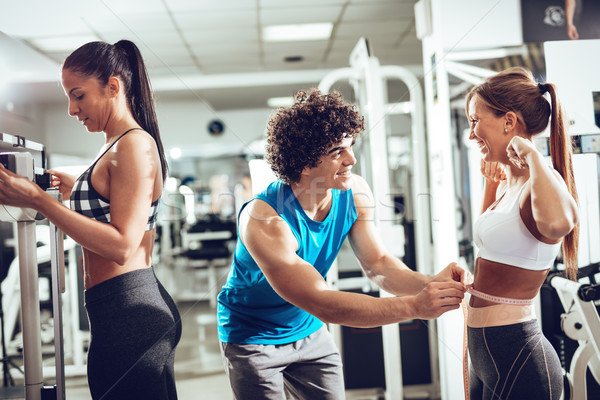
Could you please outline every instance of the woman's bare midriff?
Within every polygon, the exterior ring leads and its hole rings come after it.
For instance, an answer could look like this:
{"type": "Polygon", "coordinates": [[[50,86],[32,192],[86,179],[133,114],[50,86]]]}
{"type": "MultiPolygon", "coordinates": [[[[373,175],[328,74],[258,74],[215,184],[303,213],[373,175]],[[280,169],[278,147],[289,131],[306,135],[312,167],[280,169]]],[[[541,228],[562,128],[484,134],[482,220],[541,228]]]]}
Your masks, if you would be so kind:
{"type": "Polygon", "coordinates": [[[145,232],[142,242],[136,252],[133,254],[125,265],[121,265],[89,250],[83,249],[83,260],[84,258],[83,269],[84,285],[87,290],[100,283],[115,277],[135,270],[152,267],[152,250],[154,242],[155,230],[151,230],[145,232]]]}
{"type": "MultiPolygon", "coordinates": [[[[491,261],[481,258],[477,258],[475,267],[473,288],[481,292],[494,296],[504,297],[516,299],[531,299],[536,296],[548,273],[549,269],[538,271],[530,270],[491,261]]],[[[472,296],[470,302],[471,307],[484,307],[499,304],[472,296]]]]}

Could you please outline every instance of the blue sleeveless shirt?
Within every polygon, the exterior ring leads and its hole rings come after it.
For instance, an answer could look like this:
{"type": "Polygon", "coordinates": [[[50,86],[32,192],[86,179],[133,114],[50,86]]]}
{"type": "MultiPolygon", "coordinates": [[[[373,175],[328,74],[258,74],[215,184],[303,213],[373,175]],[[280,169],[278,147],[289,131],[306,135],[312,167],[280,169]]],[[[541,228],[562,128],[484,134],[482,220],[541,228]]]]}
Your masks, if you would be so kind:
{"type": "MultiPolygon", "coordinates": [[[[240,239],[238,239],[231,268],[226,283],[219,294],[217,308],[219,341],[231,343],[264,344],[281,344],[290,343],[304,338],[317,331],[324,324],[312,315],[281,298],[272,288],[262,272],[240,239]]],[[[337,255],[342,244],[357,218],[357,214],[352,191],[331,190],[333,199],[331,208],[327,217],[321,222],[314,221],[307,216],[295,196],[290,186],[278,180],[270,184],[266,190],[255,197],[266,202],[286,221],[299,244],[296,254],[301,258],[311,264],[324,278],[337,255]]],[[[242,209],[249,203],[245,203],[242,209]]]]}

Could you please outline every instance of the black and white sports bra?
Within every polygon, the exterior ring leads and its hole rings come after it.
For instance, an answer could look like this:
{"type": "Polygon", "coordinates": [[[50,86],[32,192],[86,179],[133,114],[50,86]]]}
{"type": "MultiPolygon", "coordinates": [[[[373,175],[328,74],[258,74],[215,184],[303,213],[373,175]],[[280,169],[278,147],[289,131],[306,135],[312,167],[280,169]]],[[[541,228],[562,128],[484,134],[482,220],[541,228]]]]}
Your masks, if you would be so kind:
{"type": "MultiPolygon", "coordinates": [[[[110,201],[98,193],[94,188],[91,181],[92,170],[97,163],[114,145],[119,140],[124,136],[131,131],[140,128],[132,128],[125,132],[112,143],[94,162],[91,166],[78,177],[71,192],[70,203],[71,209],[83,215],[98,221],[106,223],[110,223],[110,201]]],[[[160,198],[151,204],[148,222],[146,226],[146,231],[155,229],[160,198]]]]}

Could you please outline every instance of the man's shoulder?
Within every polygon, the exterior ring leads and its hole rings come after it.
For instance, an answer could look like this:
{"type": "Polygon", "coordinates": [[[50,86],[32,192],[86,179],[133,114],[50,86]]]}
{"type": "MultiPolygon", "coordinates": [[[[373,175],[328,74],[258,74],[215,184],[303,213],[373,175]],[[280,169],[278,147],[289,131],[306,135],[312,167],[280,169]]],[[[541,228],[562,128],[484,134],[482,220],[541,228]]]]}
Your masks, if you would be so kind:
{"type": "Polygon", "coordinates": [[[281,244],[290,242],[292,247],[297,245],[289,224],[266,202],[259,199],[254,199],[245,207],[240,216],[239,225],[240,236],[246,245],[257,246],[265,249],[282,246],[283,248],[288,247],[281,244]]]}
{"type": "Polygon", "coordinates": [[[365,179],[358,175],[354,174],[353,179],[352,191],[354,199],[356,205],[369,205],[373,203],[373,194],[371,189],[365,179]]]}
{"type": "Polygon", "coordinates": [[[266,201],[260,198],[256,198],[248,202],[248,203],[244,208],[241,213],[240,218],[246,217],[247,222],[253,221],[256,222],[265,221],[274,218],[281,218],[272,206],[266,201]]]}

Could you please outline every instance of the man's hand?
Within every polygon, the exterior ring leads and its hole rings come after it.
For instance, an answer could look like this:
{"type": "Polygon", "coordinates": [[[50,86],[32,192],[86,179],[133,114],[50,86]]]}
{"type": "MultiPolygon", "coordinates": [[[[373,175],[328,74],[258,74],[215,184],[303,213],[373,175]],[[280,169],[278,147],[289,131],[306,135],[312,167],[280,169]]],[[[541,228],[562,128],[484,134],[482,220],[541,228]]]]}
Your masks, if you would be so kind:
{"type": "Polygon", "coordinates": [[[414,318],[423,319],[433,319],[438,317],[447,311],[453,310],[459,308],[461,302],[464,297],[465,287],[462,283],[455,281],[447,282],[429,282],[424,289],[415,296],[406,297],[406,300],[412,303],[414,318]]]}
{"type": "Polygon", "coordinates": [[[467,271],[454,262],[452,262],[439,273],[432,277],[431,282],[452,282],[452,281],[461,283],[464,285],[468,283],[472,282],[472,275],[467,271]]]}

